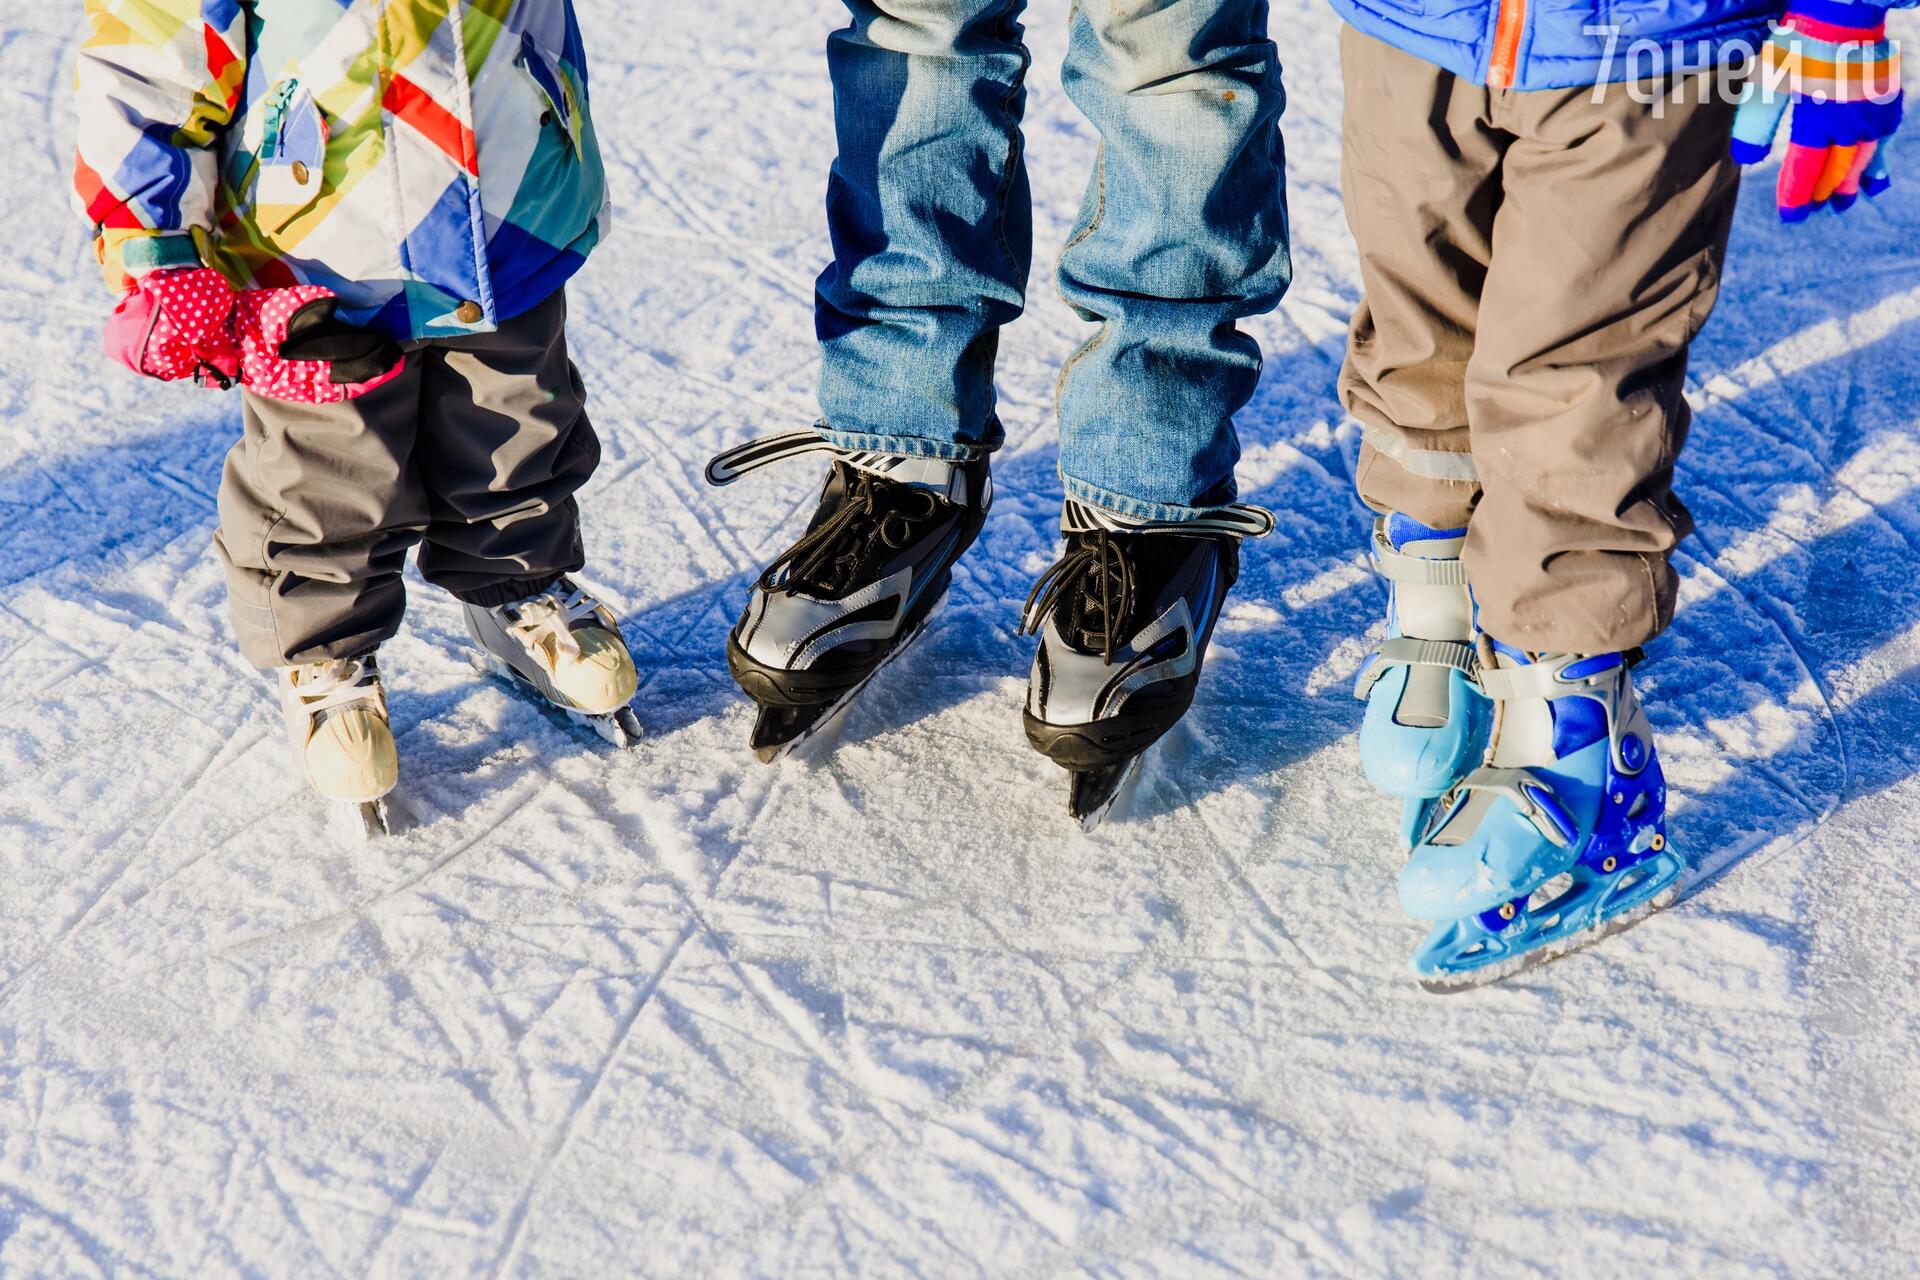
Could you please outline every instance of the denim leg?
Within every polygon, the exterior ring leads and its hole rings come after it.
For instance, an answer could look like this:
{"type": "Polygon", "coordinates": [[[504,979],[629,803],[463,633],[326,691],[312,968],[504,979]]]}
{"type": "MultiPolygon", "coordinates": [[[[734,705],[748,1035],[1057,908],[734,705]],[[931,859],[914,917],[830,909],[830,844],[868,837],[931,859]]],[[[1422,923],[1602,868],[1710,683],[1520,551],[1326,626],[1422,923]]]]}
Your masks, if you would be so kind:
{"type": "Polygon", "coordinates": [[[1031,209],[1019,129],[1028,57],[1019,18],[1025,0],[845,0],[853,21],[828,39],[828,57],[835,97],[838,152],[828,183],[827,211],[834,258],[816,284],[816,326],[823,357],[819,391],[826,436],[842,446],[947,458],[973,457],[1000,445],[992,374],[999,329],[1021,313],[1031,258],[1031,209]]]}
{"type": "Polygon", "coordinates": [[[1075,230],[1058,262],[1060,293],[1097,331],[1066,365],[1058,389],[1061,473],[1069,495],[1129,516],[1176,521],[1233,500],[1237,443],[1231,418],[1256,388],[1262,360],[1258,345],[1235,322],[1273,309],[1290,283],[1282,146],[1277,124],[1284,102],[1277,50],[1268,37],[1266,0],[1144,0],[1124,6],[1088,0],[1075,6],[1064,87],[1103,137],[1099,160],[1075,230]]]}

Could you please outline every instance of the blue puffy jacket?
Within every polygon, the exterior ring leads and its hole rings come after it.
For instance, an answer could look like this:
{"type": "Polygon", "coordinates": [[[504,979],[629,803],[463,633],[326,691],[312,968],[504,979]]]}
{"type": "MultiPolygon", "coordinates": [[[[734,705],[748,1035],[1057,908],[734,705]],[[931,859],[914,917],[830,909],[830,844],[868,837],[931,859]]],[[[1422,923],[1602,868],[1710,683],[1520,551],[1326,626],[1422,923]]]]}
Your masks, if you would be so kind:
{"type": "Polygon", "coordinates": [[[1713,66],[1730,45],[1758,46],[1766,37],[1768,24],[1785,9],[1784,0],[1330,0],[1337,11],[1358,30],[1479,84],[1524,90],[1569,88],[1650,76],[1674,67],[1713,66]]]}

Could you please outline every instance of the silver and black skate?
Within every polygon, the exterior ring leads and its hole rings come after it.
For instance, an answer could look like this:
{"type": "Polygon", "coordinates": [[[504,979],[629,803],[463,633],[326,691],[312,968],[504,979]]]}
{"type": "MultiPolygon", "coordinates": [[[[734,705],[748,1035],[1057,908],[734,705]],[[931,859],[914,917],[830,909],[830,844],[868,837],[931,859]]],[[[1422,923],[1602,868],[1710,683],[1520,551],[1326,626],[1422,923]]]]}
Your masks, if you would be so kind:
{"type": "Polygon", "coordinates": [[[977,538],[992,500],[988,461],[957,462],[837,448],[813,429],[754,441],[715,457],[706,470],[709,483],[726,485],[751,470],[806,453],[829,452],[833,462],[807,533],[763,572],[727,645],[730,671],[744,692],[759,705],[750,745],[763,761],[775,761],[824,727],[861,691],[876,672],[912,644],[949,587],[953,565],[977,538]]]}
{"type": "Polygon", "coordinates": [[[1024,723],[1031,746],[1070,771],[1069,813],[1089,832],[1103,821],[1151,746],[1178,723],[1193,701],[1213,627],[1238,573],[1240,539],[1265,535],[1274,527],[1271,513],[1248,505],[1227,506],[1196,521],[1173,524],[1134,522],[1069,500],[1063,520],[1066,552],[1037,582],[1027,602],[1022,630],[1042,637],[1030,677],[1024,723]]]}
{"type": "Polygon", "coordinates": [[[619,748],[631,747],[641,740],[644,730],[630,705],[639,685],[635,665],[612,612],[568,577],[561,578],[534,596],[496,607],[462,604],[467,629],[478,647],[474,665],[544,702],[573,722],[619,748]]]}

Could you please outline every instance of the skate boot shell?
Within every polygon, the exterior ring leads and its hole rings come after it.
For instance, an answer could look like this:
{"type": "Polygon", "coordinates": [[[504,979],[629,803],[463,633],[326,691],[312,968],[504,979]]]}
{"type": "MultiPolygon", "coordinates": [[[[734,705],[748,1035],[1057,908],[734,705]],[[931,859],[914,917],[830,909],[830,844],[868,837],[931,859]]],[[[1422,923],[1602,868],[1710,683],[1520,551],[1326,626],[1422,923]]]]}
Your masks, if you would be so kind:
{"type": "Polygon", "coordinates": [[[1496,980],[1626,927],[1678,897],[1685,868],[1666,835],[1666,788],[1649,721],[1632,688],[1628,655],[1529,655],[1484,644],[1481,686],[1500,708],[1488,758],[1442,800],[1439,814],[1399,875],[1399,898],[1404,911],[1437,924],[1411,961],[1415,974],[1430,990],[1449,991],[1496,980]]]}
{"type": "Polygon", "coordinates": [[[494,607],[462,604],[468,632],[478,646],[477,665],[548,703],[572,721],[595,732],[615,746],[629,746],[640,739],[643,730],[629,705],[637,690],[639,676],[612,612],[565,576],[532,597],[494,607]]]}
{"type": "Polygon", "coordinates": [[[1028,599],[1021,631],[1039,635],[1023,720],[1030,746],[1070,772],[1068,814],[1090,832],[1104,820],[1150,748],[1185,716],[1197,689],[1214,625],[1238,573],[1240,539],[1272,531],[1272,515],[1256,507],[1235,505],[1184,523],[1137,522],[1069,500],[1062,520],[1066,553],[1039,579],[1028,599]]]}
{"type": "Polygon", "coordinates": [[[1375,570],[1391,585],[1387,639],[1360,671],[1354,693],[1367,704],[1359,742],[1364,773],[1376,788],[1402,800],[1401,847],[1410,850],[1418,841],[1439,799],[1481,759],[1492,724],[1492,704],[1476,686],[1472,602],[1460,556],[1466,530],[1432,530],[1400,514],[1377,519],[1370,549],[1375,570]]]}
{"type": "Polygon", "coordinates": [[[827,728],[878,672],[913,644],[949,588],[953,566],[978,537],[993,497],[988,460],[949,460],[841,449],[812,429],[750,442],[716,457],[706,469],[710,483],[726,485],[752,470],[804,454],[824,452],[832,459],[816,510],[805,534],[762,573],[728,642],[728,669],[758,709],[749,744],[761,760],[772,763],[827,728]]]}
{"type": "Polygon", "coordinates": [[[276,678],[290,746],[296,762],[311,788],[326,800],[356,809],[367,834],[383,833],[387,826],[383,802],[398,782],[397,752],[388,720],[387,705],[375,658],[370,654],[359,658],[330,660],[278,669],[276,678]]]}

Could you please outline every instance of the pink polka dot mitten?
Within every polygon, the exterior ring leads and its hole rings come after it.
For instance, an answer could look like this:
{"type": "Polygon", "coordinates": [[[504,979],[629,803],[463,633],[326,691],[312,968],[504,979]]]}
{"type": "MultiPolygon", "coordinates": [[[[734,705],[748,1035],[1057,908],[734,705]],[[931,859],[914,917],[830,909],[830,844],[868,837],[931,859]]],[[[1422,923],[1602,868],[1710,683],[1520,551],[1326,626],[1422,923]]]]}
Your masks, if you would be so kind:
{"type": "Polygon", "coordinates": [[[235,308],[235,328],[241,354],[241,382],[254,393],[297,403],[335,403],[356,397],[396,377],[404,367],[404,356],[397,344],[371,331],[337,319],[337,297],[324,286],[302,285],[242,292],[235,308]]]}
{"type": "Polygon", "coordinates": [[[240,374],[241,354],[232,323],[236,302],[235,292],[222,274],[205,267],[156,270],[137,277],[116,306],[106,326],[105,345],[109,356],[139,374],[164,381],[196,378],[206,385],[231,386],[240,374]]]}

